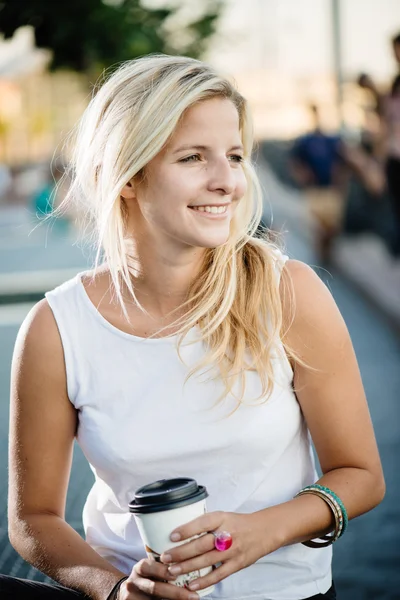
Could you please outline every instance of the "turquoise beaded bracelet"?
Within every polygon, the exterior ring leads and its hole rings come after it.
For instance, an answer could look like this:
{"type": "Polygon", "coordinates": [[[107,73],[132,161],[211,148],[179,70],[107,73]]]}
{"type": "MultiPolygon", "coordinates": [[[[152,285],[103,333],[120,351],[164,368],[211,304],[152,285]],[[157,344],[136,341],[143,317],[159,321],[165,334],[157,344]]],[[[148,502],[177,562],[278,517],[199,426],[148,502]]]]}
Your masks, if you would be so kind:
{"type": "Polygon", "coordinates": [[[331,545],[342,536],[348,524],[348,519],[347,512],[340,498],[329,488],[318,484],[314,484],[305,487],[297,493],[295,497],[310,494],[314,494],[318,496],[326,502],[330,508],[335,518],[335,531],[332,533],[321,537],[321,542],[310,540],[302,542],[305,546],[313,548],[322,548],[331,545]]]}
{"type": "Polygon", "coordinates": [[[342,514],[343,524],[339,537],[341,537],[344,533],[347,528],[348,524],[348,517],[347,512],[342,501],[330,488],[317,484],[313,484],[305,487],[303,490],[310,490],[314,489],[322,491],[330,495],[336,502],[339,506],[342,514]]]}

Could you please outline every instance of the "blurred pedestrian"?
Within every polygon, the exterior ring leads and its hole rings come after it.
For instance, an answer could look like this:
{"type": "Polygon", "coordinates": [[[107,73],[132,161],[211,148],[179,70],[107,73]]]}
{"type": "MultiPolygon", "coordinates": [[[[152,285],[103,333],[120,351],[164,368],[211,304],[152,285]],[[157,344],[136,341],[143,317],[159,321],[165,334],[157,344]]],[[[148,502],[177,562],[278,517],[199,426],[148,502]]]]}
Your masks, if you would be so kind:
{"type": "Polygon", "coordinates": [[[343,224],[343,231],[347,234],[356,234],[368,232],[373,233],[379,236],[392,254],[395,254],[396,238],[396,228],[393,222],[393,212],[391,204],[391,199],[388,189],[385,170],[385,161],[382,155],[382,145],[381,136],[367,130],[362,133],[361,144],[347,141],[342,143],[342,157],[349,171],[348,182],[346,188],[343,224]]]}
{"type": "Polygon", "coordinates": [[[64,173],[64,165],[59,161],[55,162],[46,167],[44,182],[32,198],[32,205],[35,212],[39,218],[52,213],[54,209],[55,197],[57,190],[57,186],[64,173]]]}
{"type": "Polygon", "coordinates": [[[384,124],[387,149],[386,169],[387,185],[393,204],[393,210],[396,222],[396,228],[397,230],[395,251],[396,255],[400,255],[400,74],[395,77],[389,94],[385,100],[384,107],[384,124]]]}
{"type": "Polygon", "coordinates": [[[65,168],[64,163],[61,159],[57,159],[46,168],[45,179],[42,185],[39,189],[33,196],[31,200],[31,206],[39,220],[46,220],[54,214],[57,218],[51,219],[52,223],[52,229],[59,232],[63,232],[68,230],[70,225],[70,217],[64,212],[57,213],[57,209],[62,203],[65,190],[62,184],[63,179],[65,175],[65,168]]]}
{"type": "Polygon", "coordinates": [[[253,140],[248,104],[231,83],[206,64],[189,58],[157,55],[127,62],[111,75],[91,101],[80,125],[75,155],[73,188],[96,225],[100,262],[54,290],[31,311],[18,335],[13,363],[10,442],[9,535],[13,545],[24,558],[64,586],[58,587],[0,576],[0,597],[19,598],[145,600],[149,598],[196,600],[212,584],[215,600],[335,599],[331,570],[332,544],[344,534],[349,520],[373,508],[384,496],[384,481],[364,391],[349,333],[329,291],[309,266],[287,258],[269,239],[254,236],[264,208],[261,190],[251,159],[253,140]],[[154,559],[156,548],[146,550],[128,508],[136,490],[145,484],[181,476],[191,476],[208,489],[208,512],[170,532],[170,549],[154,559]],[[84,509],[85,541],[65,522],[65,504],[75,436],[96,475],[84,509]],[[322,477],[316,471],[311,438],[320,460],[322,477]],[[223,534],[226,545],[217,544],[223,534]]]}
{"type": "Polygon", "coordinates": [[[398,71],[391,84],[390,89],[387,93],[381,92],[378,87],[369,75],[364,73],[359,76],[358,82],[361,87],[368,90],[373,96],[375,103],[375,110],[381,121],[382,135],[384,140],[385,168],[386,184],[392,203],[396,229],[395,240],[392,246],[392,253],[396,255],[400,255],[400,33],[392,38],[392,48],[398,71]]]}
{"type": "Polygon", "coordinates": [[[343,211],[343,193],[341,186],[343,175],[343,164],[340,152],[341,141],[338,135],[325,132],[322,126],[318,108],[314,105],[309,105],[312,122],[312,130],[296,140],[290,153],[289,165],[292,177],[300,188],[304,190],[308,209],[317,222],[317,255],[321,263],[329,263],[332,244],[334,239],[340,230],[343,211]]]}
{"type": "MultiPolygon", "coordinates": [[[[357,80],[360,87],[369,91],[372,95],[375,105],[375,109],[378,115],[382,116],[384,112],[384,104],[386,93],[381,91],[376,83],[368,73],[361,73],[357,80]]],[[[393,80],[400,74],[400,32],[392,38],[391,43],[393,55],[396,63],[397,71],[393,80]]]]}

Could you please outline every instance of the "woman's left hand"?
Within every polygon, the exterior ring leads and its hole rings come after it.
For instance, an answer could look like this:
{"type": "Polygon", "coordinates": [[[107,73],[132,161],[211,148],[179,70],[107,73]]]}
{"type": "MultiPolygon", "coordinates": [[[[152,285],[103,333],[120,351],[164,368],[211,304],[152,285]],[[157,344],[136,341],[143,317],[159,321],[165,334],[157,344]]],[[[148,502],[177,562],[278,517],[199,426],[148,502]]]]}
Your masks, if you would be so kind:
{"type": "MultiPolygon", "coordinates": [[[[179,575],[215,565],[220,565],[206,576],[198,578],[190,584],[189,589],[195,591],[206,588],[219,582],[230,575],[254,563],[263,556],[277,549],[280,545],[277,540],[273,540],[273,535],[265,535],[267,519],[272,524],[264,509],[262,516],[258,513],[245,514],[231,513],[219,511],[205,514],[198,518],[174,530],[171,535],[171,542],[188,540],[188,542],[170,549],[161,555],[161,562],[168,564],[173,563],[168,570],[174,575],[179,575]],[[226,531],[232,536],[232,545],[228,550],[222,551],[216,550],[214,545],[215,539],[213,531],[226,531]]],[[[276,521],[273,527],[267,529],[276,529],[276,521]]]]}

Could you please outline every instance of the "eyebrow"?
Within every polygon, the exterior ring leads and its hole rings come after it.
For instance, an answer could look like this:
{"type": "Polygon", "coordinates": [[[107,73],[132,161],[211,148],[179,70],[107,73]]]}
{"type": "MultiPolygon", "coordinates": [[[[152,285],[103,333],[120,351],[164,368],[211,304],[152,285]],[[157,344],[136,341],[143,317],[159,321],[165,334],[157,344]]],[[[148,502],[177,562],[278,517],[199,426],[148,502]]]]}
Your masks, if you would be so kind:
{"type": "MultiPolygon", "coordinates": [[[[187,144],[189,145],[184,145],[173,151],[173,155],[187,150],[199,150],[204,151],[209,150],[209,146],[199,145],[193,145],[187,144]]],[[[242,145],[237,145],[230,148],[229,151],[238,150],[243,151],[244,149],[242,145]]]]}

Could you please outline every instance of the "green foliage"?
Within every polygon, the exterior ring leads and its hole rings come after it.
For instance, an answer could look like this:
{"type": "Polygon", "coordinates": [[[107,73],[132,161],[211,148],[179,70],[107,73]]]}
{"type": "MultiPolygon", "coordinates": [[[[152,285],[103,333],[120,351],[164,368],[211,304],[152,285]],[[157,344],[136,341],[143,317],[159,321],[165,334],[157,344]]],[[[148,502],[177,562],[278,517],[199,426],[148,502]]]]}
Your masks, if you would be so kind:
{"type": "Polygon", "coordinates": [[[123,0],[109,3],[99,0],[0,0],[0,31],[9,38],[19,26],[32,25],[35,30],[36,43],[38,47],[48,48],[53,51],[53,61],[51,67],[55,69],[65,67],[80,71],[98,71],[114,63],[155,52],[180,53],[195,57],[201,56],[215,27],[215,23],[222,6],[221,0],[206,3],[204,13],[197,19],[187,24],[183,31],[187,43],[179,46],[178,52],[165,28],[166,21],[175,14],[179,7],[151,10],[142,6],[140,0],[123,0]]]}

